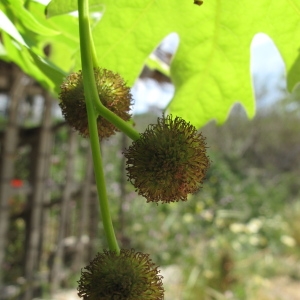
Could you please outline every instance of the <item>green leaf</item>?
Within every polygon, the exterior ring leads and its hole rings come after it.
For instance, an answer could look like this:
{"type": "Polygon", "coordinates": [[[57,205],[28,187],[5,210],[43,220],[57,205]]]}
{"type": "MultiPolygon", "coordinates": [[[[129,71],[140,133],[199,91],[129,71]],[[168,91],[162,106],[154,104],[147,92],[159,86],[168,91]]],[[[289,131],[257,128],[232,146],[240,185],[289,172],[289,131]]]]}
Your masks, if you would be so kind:
{"type": "Polygon", "coordinates": [[[291,94],[289,95],[289,99],[294,102],[299,102],[300,105],[300,82],[298,82],[293,89],[291,94]]]}
{"type": "MultiPolygon", "coordinates": [[[[213,118],[220,122],[225,120],[232,105],[236,102],[242,103],[250,117],[255,113],[254,97],[250,72],[250,48],[251,42],[256,33],[262,32],[270,36],[277,46],[289,71],[298,57],[300,30],[300,2],[296,0],[278,1],[262,0],[258,1],[240,0],[206,0],[202,6],[193,5],[193,1],[172,0],[149,1],[141,0],[130,1],[126,0],[102,0],[106,12],[99,23],[94,29],[93,33],[100,66],[119,72],[131,85],[136,79],[149,55],[166,35],[174,32],[178,34],[180,40],[180,44],[171,66],[171,76],[176,89],[175,95],[168,109],[172,113],[192,122],[195,126],[200,127],[213,118]]],[[[53,0],[48,7],[48,16],[73,10],[76,6],[76,0],[65,2],[63,7],[60,0],[53,0]]],[[[295,63],[293,72],[289,73],[288,85],[290,89],[299,79],[299,64],[295,63]]],[[[79,57],[77,57],[77,67],[80,68],[79,57]]]]}
{"type": "Polygon", "coordinates": [[[288,89],[291,91],[293,89],[294,85],[294,83],[300,81],[300,50],[298,47],[298,54],[297,58],[292,65],[288,72],[287,79],[288,85],[288,89]]]}
{"type": "MultiPolygon", "coordinates": [[[[51,1],[46,8],[45,13],[46,11],[46,15],[49,19],[51,17],[69,13],[72,12],[77,11],[77,0],[64,0],[64,6],[63,4],[62,6],[60,1],[51,1]]],[[[102,1],[96,0],[90,0],[89,3],[90,11],[98,10],[103,12],[103,8],[102,1]]]]}
{"type": "Polygon", "coordinates": [[[0,8],[0,29],[1,29],[7,33],[17,41],[24,46],[28,46],[27,45],[23,38],[15,26],[10,20],[4,13],[1,9],[1,6],[0,8]]]}
{"type": "Polygon", "coordinates": [[[36,54],[26,47],[20,44],[13,40],[10,36],[3,32],[2,36],[7,54],[6,59],[15,63],[26,73],[37,80],[43,87],[52,92],[58,94],[59,92],[59,88],[64,78],[67,74],[60,70],[60,69],[36,54]]]}
{"type": "Polygon", "coordinates": [[[63,15],[55,17],[50,19],[46,19],[44,13],[45,6],[44,6],[39,3],[32,2],[30,6],[30,11],[40,23],[59,32],[60,34],[53,36],[47,37],[39,36],[40,41],[45,45],[51,45],[50,50],[49,58],[53,64],[57,65],[66,72],[70,72],[74,65],[74,54],[79,51],[79,43],[78,22],[78,18],[70,15],[63,15]]]}
{"type": "Polygon", "coordinates": [[[42,27],[42,31],[38,34],[31,30],[28,30],[28,23],[25,27],[22,22],[18,23],[21,20],[15,16],[13,10],[16,8],[11,9],[7,6],[3,7],[1,2],[0,7],[6,12],[7,16],[1,11],[0,28],[10,36],[9,37],[3,33],[3,40],[4,44],[0,54],[2,60],[12,61],[19,65],[23,71],[37,80],[47,89],[56,94],[59,92],[59,88],[64,78],[74,65],[74,59],[71,55],[78,50],[78,45],[79,41],[77,32],[78,30],[78,21],[76,17],[68,16],[61,16],[47,21],[44,15],[45,6],[38,3],[32,2],[30,5],[30,14],[34,15],[35,21],[41,26],[37,26],[35,31],[38,32],[42,27]],[[50,52],[47,58],[44,53],[44,47],[49,45],[50,52]],[[47,35],[42,35],[44,32],[43,28],[48,28],[47,35]],[[14,25],[8,17],[8,16],[14,20],[14,25]],[[55,31],[55,35],[48,34],[55,31]]]}
{"type": "Polygon", "coordinates": [[[6,61],[7,59],[7,53],[5,48],[3,44],[0,42],[0,59],[6,61]]]}
{"type": "Polygon", "coordinates": [[[38,22],[34,16],[23,6],[23,1],[21,0],[3,0],[3,4],[6,8],[8,10],[12,11],[13,14],[15,18],[17,18],[21,23],[22,21],[23,26],[34,32],[44,36],[50,36],[59,34],[59,32],[53,30],[45,26],[38,22]]]}
{"type": "Polygon", "coordinates": [[[59,4],[59,1],[51,1],[46,8],[45,12],[47,17],[49,18],[55,16],[68,13],[75,11],[77,11],[77,1],[71,0],[65,0],[64,3],[64,5],[61,5],[61,1],[59,4]]]}
{"type": "Polygon", "coordinates": [[[153,70],[157,70],[161,73],[168,77],[170,77],[170,69],[168,65],[162,61],[156,56],[152,55],[150,55],[145,62],[145,63],[149,68],[153,70]]]}

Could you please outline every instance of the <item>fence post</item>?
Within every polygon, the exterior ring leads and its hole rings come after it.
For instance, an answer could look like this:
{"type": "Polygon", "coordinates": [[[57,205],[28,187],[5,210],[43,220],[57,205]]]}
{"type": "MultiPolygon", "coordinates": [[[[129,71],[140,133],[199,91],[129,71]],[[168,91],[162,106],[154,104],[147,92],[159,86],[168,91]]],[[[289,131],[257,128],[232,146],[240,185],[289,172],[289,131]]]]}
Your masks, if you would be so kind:
{"type": "Polygon", "coordinates": [[[69,207],[69,203],[74,187],[73,185],[74,181],[74,157],[76,153],[78,143],[77,142],[77,134],[74,130],[70,129],[69,131],[69,135],[67,157],[66,173],[65,178],[60,214],[58,234],[57,237],[57,243],[54,255],[54,259],[52,267],[50,271],[50,293],[52,294],[57,291],[60,285],[62,278],[62,273],[64,250],[64,240],[66,231],[66,227],[68,223],[68,220],[71,214],[68,211],[69,207]]]}
{"type": "Polygon", "coordinates": [[[7,232],[9,225],[9,199],[11,195],[11,179],[13,179],[14,173],[14,167],[16,156],[19,130],[18,117],[18,112],[21,100],[23,96],[26,85],[24,81],[27,77],[17,68],[13,66],[13,70],[12,74],[13,82],[9,94],[8,122],[4,133],[2,154],[1,157],[1,164],[2,168],[0,171],[0,289],[3,284],[3,270],[5,270],[3,263],[4,263],[5,251],[7,236],[7,232]]]}
{"type": "Polygon", "coordinates": [[[77,237],[76,246],[76,253],[75,258],[72,265],[72,270],[76,272],[81,269],[86,258],[87,250],[82,240],[83,235],[87,232],[88,228],[89,218],[89,206],[91,195],[91,190],[93,174],[93,163],[91,151],[89,147],[86,159],[87,160],[86,165],[85,178],[83,184],[83,188],[81,198],[81,204],[80,202],[81,207],[78,219],[77,237]]]}
{"type": "Polygon", "coordinates": [[[46,179],[48,178],[49,170],[49,165],[52,142],[52,132],[51,128],[52,120],[52,98],[45,93],[44,96],[45,101],[44,104],[44,109],[42,118],[42,122],[39,134],[39,139],[37,149],[32,149],[37,151],[35,156],[34,156],[32,180],[32,193],[29,198],[29,207],[31,211],[29,224],[27,230],[28,235],[26,256],[25,261],[25,270],[26,288],[23,299],[25,300],[29,300],[33,299],[35,276],[37,273],[39,264],[41,241],[43,227],[41,228],[43,208],[44,197],[46,190],[46,179]]]}

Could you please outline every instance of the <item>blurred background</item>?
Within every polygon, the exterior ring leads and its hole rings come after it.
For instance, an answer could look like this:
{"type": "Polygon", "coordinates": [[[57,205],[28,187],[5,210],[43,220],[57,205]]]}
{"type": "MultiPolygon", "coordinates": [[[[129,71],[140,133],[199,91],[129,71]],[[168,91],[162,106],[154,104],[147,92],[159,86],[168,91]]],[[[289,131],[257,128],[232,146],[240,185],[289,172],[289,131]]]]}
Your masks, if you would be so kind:
{"type": "MultiPolygon", "coordinates": [[[[120,244],[124,248],[131,248],[150,254],[154,262],[160,266],[166,292],[166,300],[219,300],[226,299],[293,300],[300,299],[300,188],[300,90],[299,85],[291,94],[286,91],[284,65],[272,41],[262,33],[255,38],[251,48],[251,70],[256,97],[257,115],[249,121],[239,103],[233,107],[225,124],[221,126],[212,121],[200,129],[207,138],[208,151],[212,164],[202,189],[186,202],[164,205],[148,203],[136,193],[126,178],[125,163],[122,152],[131,142],[120,132],[110,139],[101,142],[109,197],[114,222],[120,244]]],[[[0,299],[77,299],[76,288],[81,268],[88,264],[98,251],[107,248],[99,213],[91,156],[87,139],[82,138],[65,124],[58,106],[58,101],[52,97],[15,65],[0,61],[0,288],[0,299]]],[[[134,100],[133,117],[137,131],[143,132],[148,125],[155,122],[169,102],[174,92],[174,88],[169,78],[158,71],[145,68],[132,90],[134,100]]],[[[176,36],[170,35],[156,50],[152,55],[168,66],[177,46],[176,36]]]]}

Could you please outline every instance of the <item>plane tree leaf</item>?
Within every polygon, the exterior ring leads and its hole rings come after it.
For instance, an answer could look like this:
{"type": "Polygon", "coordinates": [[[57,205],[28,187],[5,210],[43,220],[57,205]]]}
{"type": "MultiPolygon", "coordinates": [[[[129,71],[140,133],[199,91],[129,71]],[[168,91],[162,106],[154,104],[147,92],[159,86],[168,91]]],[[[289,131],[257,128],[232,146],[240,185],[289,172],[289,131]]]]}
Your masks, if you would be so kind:
{"type": "Polygon", "coordinates": [[[168,77],[170,77],[170,70],[169,65],[168,65],[157,57],[158,56],[152,55],[150,55],[145,62],[145,63],[149,69],[156,70],[168,77]]]}
{"type": "Polygon", "coordinates": [[[14,62],[26,73],[34,78],[44,87],[56,95],[59,91],[59,88],[64,78],[70,71],[74,65],[74,60],[72,53],[78,51],[78,21],[76,17],[65,15],[50,20],[46,20],[44,13],[45,6],[35,2],[30,2],[29,8],[25,9],[20,0],[6,0],[0,3],[0,31],[2,31],[2,50],[0,53],[1,59],[14,62]],[[48,49],[46,53],[44,49],[48,49]]]}
{"type": "Polygon", "coordinates": [[[55,31],[50,28],[43,25],[39,22],[37,20],[33,14],[23,6],[23,1],[21,0],[2,0],[2,4],[6,9],[6,10],[11,12],[15,19],[16,17],[20,23],[21,21],[23,25],[23,26],[40,35],[46,36],[50,36],[59,34],[60,33],[55,31]]]}
{"type": "MultiPolygon", "coordinates": [[[[46,15],[49,19],[51,17],[69,13],[72,12],[77,11],[77,0],[64,0],[64,6],[63,4],[62,6],[60,1],[51,1],[46,8],[46,15]]],[[[94,8],[103,8],[102,3],[102,1],[96,0],[89,0],[90,12],[94,8]]]]}
{"type": "Polygon", "coordinates": [[[34,78],[45,88],[55,94],[59,94],[59,87],[64,78],[67,74],[47,60],[36,54],[28,48],[20,44],[13,39],[6,33],[2,33],[2,37],[5,47],[6,53],[3,53],[3,59],[7,61],[11,61],[18,65],[22,70],[29,75],[34,78]]]}
{"type": "Polygon", "coordinates": [[[27,46],[27,45],[22,36],[19,32],[18,30],[8,17],[6,15],[3,11],[0,10],[0,29],[6,32],[17,41],[21,44],[25,46],[27,46]]]}
{"type": "Polygon", "coordinates": [[[39,23],[52,29],[59,32],[60,34],[52,36],[40,36],[39,41],[44,45],[49,45],[50,49],[49,58],[53,64],[55,64],[67,73],[73,70],[75,62],[74,61],[74,54],[79,51],[79,42],[78,23],[78,18],[70,15],[61,15],[50,19],[46,19],[44,13],[45,7],[39,3],[33,2],[30,5],[30,9],[31,13],[35,16],[39,23]]]}
{"type": "MultiPolygon", "coordinates": [[[[250,117],[255,114],[254,96],[250,71],[250,45],[255,34],[263,32],[271,37],[280,51],[288,71],[298,56],[300,29],[300,2],[295,0],[278,1],[262,0],[258,1],[240,0],[206,0],[202,6],[193,5],[193,1],[168,0],[152,1],[104,0],[96,2],[103,4],[105,8],[104,15],[98,25],[94,28],[93,35],[100,65],[118,72],[125,77],[129,84],[133,84],[149,55],[165,36],[174,32],[178,34],[180,42],[179,46],[171,66],[171,77],[175,87],[175,95],[167,110],[192,122],[195,126],[200,127],[208,121],[213,118],[220,122],[225,120],[232,105],[236,102],[242,103],[250,117]]],[[[67,4],[62,7],[59,0],[53,0],[48,7],[49,16],[72,10],[76,8],[76,1],[69,0],[67,4]]],[[[299,69],[288,77],[288,86],[290,90],[299,79],[299,69]]]]}

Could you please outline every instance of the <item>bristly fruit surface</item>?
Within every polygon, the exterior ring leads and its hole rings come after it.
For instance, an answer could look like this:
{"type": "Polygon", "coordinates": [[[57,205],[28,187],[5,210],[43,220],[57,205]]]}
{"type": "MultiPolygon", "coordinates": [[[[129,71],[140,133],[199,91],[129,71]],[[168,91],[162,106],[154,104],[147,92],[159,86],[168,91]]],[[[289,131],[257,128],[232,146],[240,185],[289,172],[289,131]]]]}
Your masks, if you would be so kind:
{"type": "MultiPolygon", "coordinates": [[[[61,91],[59,96],[60,102],[59,104],[67,123],[85,137],[89,136],[87,113],[84,93],[82,72],[80,71],[68,76],[61,86],[61,91]]],[[[96,68],[94,72],[99,97],[104,106],[126,121],[130,119],[131,115],[129,114],[132,98],[129,87],[127,87],[122,77],[118,74],[106,69],[96,68]]],[[[100,116],[97,117],[98,134],[101,139],[109,137],[119,130],[104,118],[100,116]]]]}
{"type": "Polygon", "coordinates": [[[197,130],[194,126],[179,117],[174,119],[170,116],[159,118],[157,124],[150,125],[138,140],[134,141],[130,147],[125,150],[124,154],[127,159],[126,168],[128,177],[138,193],[146,198],[148,202],[161,202],[165,203],[176,202],[180,200],[186,201],[188,194],[196,192],[200,188],[210,164],[210,160],[206,152],[207,149],[204,137],[197,130]]]}
{"type": "Polygon", "coordinates": [[[98,253],[96,257],[81,271],[81,277],[79,281],[78,294],[82,299],[97,300],[159,300],[164,299],[164,291],[162,283],[162,276],[157,274],[160,272],[150,258],[148,254],[144,254],[140,252],[135,252],[133,249],[129,250],[122,249],[119,255],[112,251],[105,251],[102,253],[98,253]]]}

